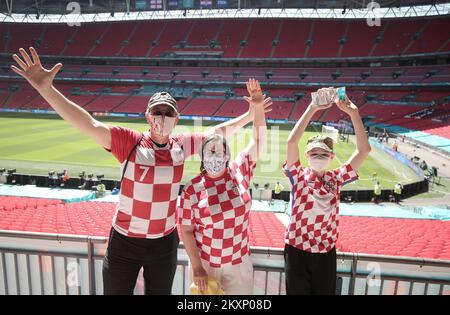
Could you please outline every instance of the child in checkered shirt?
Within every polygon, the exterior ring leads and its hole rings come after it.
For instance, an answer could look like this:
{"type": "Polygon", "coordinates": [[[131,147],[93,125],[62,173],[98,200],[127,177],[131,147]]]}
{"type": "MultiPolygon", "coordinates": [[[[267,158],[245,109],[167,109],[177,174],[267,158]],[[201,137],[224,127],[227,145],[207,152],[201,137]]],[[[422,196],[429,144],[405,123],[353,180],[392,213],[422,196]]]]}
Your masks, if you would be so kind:
{"type": "Polygon", "coordinates": [[[285,238],[285,250],[286,288],[287,294],[334,294],[336,279],[336,251],[335,247],[338,235],[339,211],[339,191],[342,186],[358,178],[356,172],[370,153],[371,149],[357,107],[346,97],[345,101],[339,101],[336,96],[328,87],[317,92],[323,96],[330,95],[329,103],[324,105],[316,105],[312,101],[289,135],[287,147],[287,160],[283,167],[286,175],[289,179],[291,191],[291,207],[290,222],[287,228],[285,238]],[[327,170],[328,166],[335,156],[333,149],[333,140],[327,136],[319,135],[310,138],[307,142],[305,155],[309,163],[309,167],[302,166],[299,157],[299,142],[313,115],[321,110],[331,107],[334,102],[340,110],[349,115],[355,130],[357,148],[349,160],[339,167],[333,170],[327,170]]]}
{"type": "Polygon", "coordinates": [[[206,138],[203,142],[201,154],[201,173],[186,184],[182,193],[179,210],[179,222],[185,247],[190,260],[190,274],[196,286],[203,292],[208,292],[208,283],[213,278],[221,284],[225,294],[252,294],[253,288],[253,266],[250,256],[247,231],[249,214],[251,206],[250,183],[257,161],[264,147],[266,134],[265,111],[264,107],[271,103],[270,98],[265,99],[263,95],[258,81],[252,79],[247,82],[247,87],[250,97],[246,97],[254,116],[253,127],[253,138],[244,151],[237,156],[234,161],[230,161],[230,151],[224,138],[219,135],[214,135],[206,138]]]}

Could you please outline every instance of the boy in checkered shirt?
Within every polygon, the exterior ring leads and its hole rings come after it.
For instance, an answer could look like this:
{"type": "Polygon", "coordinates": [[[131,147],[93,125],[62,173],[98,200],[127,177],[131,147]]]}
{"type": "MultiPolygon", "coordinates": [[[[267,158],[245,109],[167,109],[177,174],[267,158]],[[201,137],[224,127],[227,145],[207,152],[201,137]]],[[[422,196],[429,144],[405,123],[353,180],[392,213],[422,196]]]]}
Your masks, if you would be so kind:
{"type": "Polygon", "coordinates": [[[244,151],[237,156],[234,161],[230,161],[230,152],[224,138],[217,135],[206,138],[203,142],[201,154],[202,159],[201,173],[186,184],[183,190],[179,210],[179,222],[182,232],[182,236],[190,261],[190,274],[192,279],[201,292],[208,292],[208,277],[212,277],[222,285],[225,294],[252,294],[253,288],[253,266],[250,257],[247,228],[251,205],[250,182],[257,161],[264,147],[266,130],[264,110],[264,104],[271,105],[270,98],[264,99],[258,81],[254,80],[248,80],[247,87],[251,98],[246,98],[254,109],[253,138],[244,151]]]}
{"type": "Polygon", "coordinates": [[[346,97],[346,101],[340,101],[326,88],[318,91],[321,96],[332,95],[327,105],[316,105],[312,101],[289,135],[287,149],[287,160],[283,167],[286,175],[289,179],[291,191],[291,209],[290,220],[285,237],[285,251],[286,287],[287,294],[334,294],[336,279],[336,251],[335,247],[338,235],[339,211],[339,191],[342,186],[358,178],[356,172],[368,155],[371,149],[357,107],[346,97]],[[331,107],[334,102],[345,113],[349,115],[355,129],[357,148],[353,155],[341,166],[333,170],[327,170],[328,165],[335,156],[333,149],[333,139],[320,135],[308,138],[305,155],[310,167],[301,166],[299,151],[299,142],[306,128],[314,114],[321,110],[331,107]]]}
{"type": "Polygon", "coordinates": [[[176,205],[186,157],[196,153],[204,138],[211,134],[220,134],[227,138],[253,120],[253,107],[242,115],[209,129],[206,133],[190,133],[171,135],[179,119],[179,112],[176,100],[167,92],[155,93],[149,100],[145,114],[149,127],[148,131],[140,132],[118,126],[110,126],[93,118],[86,110],[68,99],[53,85],[53,80],[62,66],[60,62],[51,69],[44,68],[35,49],[30,47],[31,57],[25,49],[20,49],[20,57],[14,53],[13,58],[17,64],[11,66],[13,71],[27,80],[63,119],[114,155],[120,164],[122,172],[122,177],[119,201],[114,217],[107,250],[103,264],[103,288],[105,294],[133,294],[139,271],[144,268],[145,294],[170,294],[177,264],[178,235],[176,227],[176,205]]]}

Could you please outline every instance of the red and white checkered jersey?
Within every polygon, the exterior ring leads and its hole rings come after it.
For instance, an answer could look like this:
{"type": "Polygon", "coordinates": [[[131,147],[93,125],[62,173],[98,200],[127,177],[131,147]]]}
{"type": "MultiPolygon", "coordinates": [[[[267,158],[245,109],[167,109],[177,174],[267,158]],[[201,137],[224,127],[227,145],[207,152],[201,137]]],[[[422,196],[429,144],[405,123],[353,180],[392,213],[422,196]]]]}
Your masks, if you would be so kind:
{"type": "MultiPolygon", "coordinates": [[[[113,227],[120,233],[130,237],[156,239],[170,234],[176,228],[176,210],[180,184],[182,178],[185,159],[189,156],[198,152],[202,142],[202,134],[186,134],[170,137],[166,146],[160,147],[154,144],[150,137],[150,132],[144,132],[142,140],[130,158],[125,172],[120,191],[119,202],[113,220],[113,227]]],[[[110,126],[111,137],[112,141],[110,152],[114,155],[121,164],[122,173],[127,157],[139,139],[141,133],[130,129],[116,126],[110,126]]]]}
{"type": "Polygon", "coordinates": [[[343,185],[358,179],[358,176],[348,163],[336,169],[326,171],[321,180],[315,176],[310,168],[304,168],[298,161],[289,167],[285,163],[283,166],[286,175],[289,179],[291,191],[291,209],[290,222],[285,235],[285,243],[304,251],[315,253],[325,253],[331,251],[335,246],[338,236],[340,189],[343,185]]]}
{"type": "Polygon", "coordinates": [[[199,175],[186,184],[183,190],[179,210],[179,225],[194,225],[194,234],[201,258],[209,263],[211,267],[219,267],[225,264],[238,264],[242,262],[242,257],[249,254],[248,237],[248,227],[249,213],[251,208],[250,181],[253,175],[253,171],[256,165],[247,153],[241,153],[228,167],[225,173],[221,177],[213,179],[204,174],[199,175]]]}

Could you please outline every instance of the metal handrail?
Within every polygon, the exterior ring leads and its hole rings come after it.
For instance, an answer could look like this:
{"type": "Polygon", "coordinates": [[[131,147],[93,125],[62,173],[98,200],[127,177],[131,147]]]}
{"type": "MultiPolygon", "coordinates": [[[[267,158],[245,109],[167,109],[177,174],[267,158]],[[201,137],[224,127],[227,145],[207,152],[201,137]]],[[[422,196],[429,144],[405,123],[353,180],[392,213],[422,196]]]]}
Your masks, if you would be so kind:
{"type": "MultiPolygon", "coordinates": [[[[86,253],[84,254],[77,251],[72,251],[61,252],[57,250],[46,249],[44,253],[38,249],[24,249],[7,247],[0,245],[0,253],[9,253],[14,255],[14,264],[16,264],[16,258],[19,254],[43,256],[49,256],[53,259],[57,257],[83,259],[87,259],[88,267],[88,290],[89,294],[96,294],[95,271],[95,261],[103,258],[103,254],[96,254],[94,250],[94,244],[105,244],[109,241],[107,237],[102,237],[75,235],[13,231],[8,231],[0,230],[0,237],[17,238],[63,242],[86,243],[86,253]]],[[[348,293],[353,295],[355,292],[356,280],[368,276],[364,271],[358,270],[358,262],[375,262],[382,263],[401,264],[421,267],[438,267],[450,269],[450,261],[424,258],[400,257],[396,256],[349,253],[337,252],[337,260],[346,261],[351,262],[349,271],[337,271],[338,277],[345,277],[350,279],[348,293]]],[[[284,249],[280,248],[260,247],[251,247],[251,254],[257,257],[254,261],[254,267],[255,271],[265,271],[266,275],[265,292],[267,292],[268,279],[268,273],[271,272],[279,273],[279,292],[281,292],[281,281],[284,270],[284,249]],[[258,260],[258,255],[268,257],[272,256],[281,258],[278,263],[269,266],[258,260]]],[[[386,273],[381,275],[381,281],[395,281],[396,285],[395,293],[397,291],[399,281],[407,281],[411,282],[410,292],[412,289],[412,283],[425,283],[426,287],[430,284],[438,284],[440,293],[444,290],[444,286],[450,286],[450,280],[446,278],[434,279],[431,277],[423,277],[412,275],[390,275],[386,273]]],[[[187,256],[178,259],[178,265],[183,266],[183,280],[185,276],[185,267],[188,265],[187,256]]],[[[185,249],[183,243],[180,243],[178,249],[185,249]]],[[[183,293],[185,288],[185,281],[183,281],[183,293]]],[[[364,289],[366,294],[368,289],[367,285],[364,289]]],[[[4,255],[2,254],[3,264],[4,267],[4,255]]]]}
{"type": "Polygon", "coordinates": [[[88,242],[89,240],[94,243],[106,243],[109,239],[106,237],[88,236],[82,235],[62,234],[52,233],[30,232],[24,231],[20,231],[0,230],[0,237],[7,237],[26,238],[30,238],[44,240],[66,241],[77,242],[88,242]]]}
{"type": "MultiPolygon", "coordinates": [[[[344,252],[337,252],[337,259],[346,260],[351,260],[356,258],[359,261],[369,261],[389,263],[397,263],[423,266],[444,267],[450,267],[450,260],[444,260],[428,258],[418,258],[403,256],[396,256],[372,254],[364,254],[344,252]]],[[[32,238],[35,239],[61,241],[82,242],[100,244],[104,244],[108,242],[108,237],[88,236],[64,234],[31,232],[19,231],[0,230],[0,237],[32,238]]],[[[284,249],[280,248],[250,246],[251,253],[256,254],[264,254],[276,256],[283,256],[284,249]]],[[[184,245],[181,241],[178,249],[184,249],[184,245]]]]}

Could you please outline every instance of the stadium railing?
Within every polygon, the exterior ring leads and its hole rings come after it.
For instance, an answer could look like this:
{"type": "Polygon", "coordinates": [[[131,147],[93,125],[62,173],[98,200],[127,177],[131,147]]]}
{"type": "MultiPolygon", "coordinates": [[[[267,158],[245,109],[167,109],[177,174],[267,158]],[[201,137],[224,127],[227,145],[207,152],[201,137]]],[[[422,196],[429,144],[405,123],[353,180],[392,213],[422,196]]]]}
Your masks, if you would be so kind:
{"type": "MultiPolygon", "coordinates": [[[[49,234],[26,232],[0,231],[0,295],[24,295],[33,294],[84,295],[103,294],[102,278],[102,265],[108,239],[103,237],[49,234]]],[[[427,295],[434,295],[450,294],[450,261],[350,253],[338,253],[337,268],[339,294],[348,295],[386,294],[427,295]]],[[[283,249],[252,248],[252,258],[254,266],[255,284],[254,294],[265,294],[270,295],[285,294],[283,249]]],[[[178,250],[178,266],[174,281],[173,294],[188,294],[189,289],[188,262],[187,255],[181,243],[178,250]]],[[[144,293],[142,275],[140,275],[137,282],[135,293],[140,294],[144,293]]]]}

